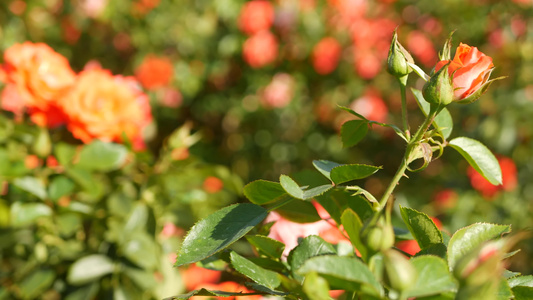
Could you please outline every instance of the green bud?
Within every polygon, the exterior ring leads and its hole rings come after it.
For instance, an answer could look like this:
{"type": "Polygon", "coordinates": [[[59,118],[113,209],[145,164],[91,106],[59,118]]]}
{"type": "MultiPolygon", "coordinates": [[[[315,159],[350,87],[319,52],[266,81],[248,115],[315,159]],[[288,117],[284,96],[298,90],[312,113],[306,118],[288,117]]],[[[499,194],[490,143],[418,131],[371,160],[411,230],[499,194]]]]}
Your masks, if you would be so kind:
{"type": "Polygon", "coordinates": [[[376,225],[370,227],[363,230],[362,238],[366,245],[370,250],[374,252],[378,252],[386,250],[392,247],[395,241],[395,237],[392,225],[387,223],[384,218],[380,218],[376,225]]]}
{"type": "Polygon", "coordinates": [[[39,128],[39,131],[33,143],[32,147],[32,151],[38,156],[42,158],[44,158],[50,155],[52,146],[51,147],[51,142],[49,134],[47,129],[45,128],[39,128]]]}
{"type": "Polygon", "coordinates": [[[390,285],[390,287],[399,292],[405,291],[409,288],[416,282],[417,276],[417,272],[413,265],[407,257],[398,251],[394,249],[388,249],[384,254],[385,278],[386,282],[390,285]]]}
{"type": "Polygon", "coordinates": [[[430,103],[432,107],[445,107],[453,101],[454,97],[454,90],[452,81],[448,72],[448,63],[438,71],[431,76],[431,77],[425,84],[422,92],[425,100],[430,103]]]}
{"type": "Polygon", "coordinates": [[[407,63],[415,63],[412,57],[406,49],[399,43],[397,39],[397,35],[396,30],[393,35],[392,41],[390,46],[387,63],[388,62],[387,69],[389,73],[399,78],[403,77],[409,74],[412,70],[407,63]]]}

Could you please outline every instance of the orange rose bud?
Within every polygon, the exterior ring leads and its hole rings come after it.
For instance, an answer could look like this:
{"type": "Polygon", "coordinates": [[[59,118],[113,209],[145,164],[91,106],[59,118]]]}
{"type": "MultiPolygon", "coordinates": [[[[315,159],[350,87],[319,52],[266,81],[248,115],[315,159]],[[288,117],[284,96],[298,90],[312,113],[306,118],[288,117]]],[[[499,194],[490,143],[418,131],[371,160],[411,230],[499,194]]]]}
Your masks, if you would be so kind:
{"type": "Polygon", "coordinates": [[[464,103],[470,103],[476,101],[487,89],[493,80],[489,80],[490,75],[494,67],[491,57],[487,56],[474,47],[461,43],[457,49],[453,60],[442,60],[438,62],[435,68],[435,73],[448,64],[448,73],[452,80],[453,84],[453,101],[464,103]]]}

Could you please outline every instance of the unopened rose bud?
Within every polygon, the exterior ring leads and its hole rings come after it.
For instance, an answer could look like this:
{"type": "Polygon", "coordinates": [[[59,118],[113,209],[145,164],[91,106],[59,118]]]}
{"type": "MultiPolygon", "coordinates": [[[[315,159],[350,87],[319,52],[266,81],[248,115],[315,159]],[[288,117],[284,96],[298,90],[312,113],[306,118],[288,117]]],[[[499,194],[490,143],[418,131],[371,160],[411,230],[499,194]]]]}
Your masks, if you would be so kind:
{"type": "Polygon", "coordinates": [[[392,247],[395,241],[395,237],[392,225],[387,223],[383,218],[378,220],[377,224],[369,228],[363,230],[362,237],[367,246],[371,251],[378,252],[386,250],[392,247]]]}
{"type": "Polygon", "coordinates": [[[405,291],[412,286],[415,282],[417,278],[417,274],[416,270],[412,264],[407,257],[398,251],[393,249],[388,249],[384,254],[385,278],[389,285],[395,290],[399,292],[405,291]]]}
{"type": "Polygon", "coordinates": [[[389,51],[388,58],[387,62],[388,62],[387,68],[388,72],[398,78],[403,77],[409,74],[413,70],[409,67],[408,63],[415,63],[412,57],[409,53],[397,40],[397,34],[398,33],[394,32],[391,44],[389,51]]]}
{"type": "Polygon", "coordinates": [[[33,143],[32,147],[32,151],[40,157],[43,158],[47,157],[51,152],[51,142],[49,134],[47,129],[45,128],[40,128],[38,133],[33,143]]]}
{"type": "Polygon", "coordinates": [[[453,101],[454,97],[454,90],[452,81],[448,72],[448,65],[446,65],[431,76],[431,77],[426,83],[423,88],[423,93],[424,99],[428,102],[433,106],[439,107],[443,107],[449,104],[453,101]]]}

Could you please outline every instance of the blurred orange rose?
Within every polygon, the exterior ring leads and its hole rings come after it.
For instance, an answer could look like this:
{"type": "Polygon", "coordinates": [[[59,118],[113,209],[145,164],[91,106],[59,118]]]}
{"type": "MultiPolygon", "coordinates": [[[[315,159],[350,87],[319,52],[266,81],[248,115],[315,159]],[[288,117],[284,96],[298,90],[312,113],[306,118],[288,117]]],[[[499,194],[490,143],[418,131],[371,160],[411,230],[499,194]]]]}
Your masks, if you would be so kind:
{"type": "Polygon", "coordinates": [[[452,61],[445,60],[438,62],[435,68],[435,72],[436,72],[449,62],[448,72],[452,78],[454,90],[454,100],[461,100],[466,98],[480,89],[482,85],[488,81],[491,72],[494,66],[492,62],[492,58],[479,51],[476,47],[472,47],[465,44],[461,43],[457,49],[454,57],[452,61]]]}
{"type": "Polygon", "coordinates": [[[10,111],[20,116],[26,109],[30,115],[32,121],[41,126],[55,127],[65,122],[66,120],[58,101],[74,83],[76,76],[72,70],[67,59],[45,44],[26,42],[22,44],[15,44],[4,52],[4,64],[2,68],[7,86],[2,93],[2,109],[10,111]]]}
{"type": "Polygon", "coordinates": [[[269,29],[272,24],[274,20],[274,9],[272,3],[268,1],[260,0],[254,0],[245,3],[241,10],[239,18],[239,27],[245,34],[252,35],[261,31],[269,29]]]}
{"type": "Polygon", "coordinates": [[[94,139],[100,139],[104,141],[122,141],[124,136],[131,140],[137,148],[142,148],[143,144],[141,136],[142,129],[152,120],[151,112],[147,96],[141,92],[136,81],[132,77],[113,76],[109,71],[101,69],[92,69],[81,72],[76,83],[67,95],[62,98],[62,104],[69,119],[67,127],[75,137],[87,144],[94,139]]]}
{"type": "Polygon", "coordinates": [[[313,49],[312,58],[313,62],[313,66],[317,73],[324,75],[328,74],[334,71],[338,64],[341,54],[342,48],[340,44],[336,39],[331,37],[327,37],[322,39],[313,49]]]}
{"type": "Polygon", "coordinates": [[[277,39],[275,35],[268,31],[261,31],[248,38],[245,42],[243,46],[243,55],[244,59],[250,66],[254,68],[258,68],[268,64],[274,62],[277,56],[278,47],[278,43],[277,39]]]}
{"type": "Polygon", "coordinates": [[[154,89],[168,85],[172,79],[173,75],[173,68],[172,61],[165,57],[157,57],[153,55],[149,55],[144,58],[142,62],[137,68],[135,72],[136,77],[142,85],[144,87],[147,89],[154,89]]]}

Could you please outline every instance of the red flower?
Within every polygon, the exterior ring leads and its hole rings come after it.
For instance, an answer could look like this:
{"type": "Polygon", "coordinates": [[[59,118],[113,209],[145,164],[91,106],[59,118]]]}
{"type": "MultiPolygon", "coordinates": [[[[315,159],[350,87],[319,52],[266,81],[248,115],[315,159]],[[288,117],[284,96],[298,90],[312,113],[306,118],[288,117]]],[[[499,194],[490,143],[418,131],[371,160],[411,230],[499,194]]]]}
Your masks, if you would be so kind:
{"type": "Polygon", "coordinates": [[[135,72],[135,76],[143,86],[147,89],[154,89],[168,85],[172,79],[173,75],[173,68],[172,61],[165,57],[157,57],[153,55],[149,55],[144,58],[142,62],[138,67],[135,72]]]}
{"type": "Polygon", "coordinates": [[[439,209],[444,209],[453,208],[455,205],[457,201],[458,196],[456,192],[454,190],[450,189],[445,189],[438,192],[434,195],[433,199],[435,206],[439,209]]]}
{"type": "Polygon", "coordinates": [[[341,54],[342,48],[339,42],[335,39],[331,37],[327,37],[322,39],[314,48],[312,54],[313,66],[317,73],[324,75],[328,74],[334,71],[338,64],[341,54]]]}
{"type": "Polygon", "coordinates": [[[223,189],[224,185],[224,183],[218,178],[213,176],[209,176],[204,180],[203,185],[204,190],[209,193],[215,193],[223,189]]]}
{"type": "Polygon", "coordinates": [[[493,185],[473,168],[469,167],[467,171],[472,187],[481,193],[484,197],[489,199],[496,195],[498,191],[503,190],[507,191],[511,191],[515,189],[518,183],[517,180],[517,171],[516,166],[513,160],[506,157],[502,157],[498,159],[502,173],[502,185],[497,186],[493,185]]]}
{"type": "Polygon", "coordinates": [[[267,31],[261,31],[248,38],[245,42],[243,46],[243,56],[245,61],[253,68],[259,68],[270,63],[274,62],[277,56],[278,46],[278,42],[276,37],[271,32],[267,31]]]}
{"type": "Polygon", "coordinates": [[[188,268],[181,272],[183,281],[185,286],[186,290],[189,291],[196,289],[200,286],[207,284],[213,284],[217,283],[220,279],[222,272],[208,269],[197,266],[193,264],[188,267],[188,268]]]}
{"type": "Polygon", "coordinates": [[[254,0],[245,3],[241,10],[239,18],[239,28],[248,35],[252,35],[264,30],[268,30],[273,23],[274,19],[274,9],[272,5],[269,1],[259,0],[254,0]]]}

